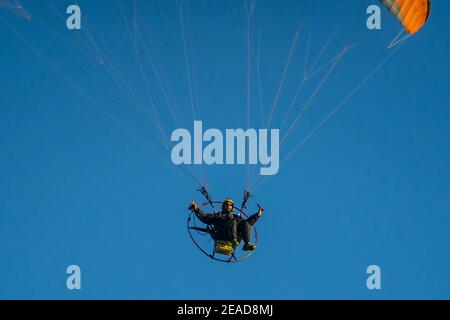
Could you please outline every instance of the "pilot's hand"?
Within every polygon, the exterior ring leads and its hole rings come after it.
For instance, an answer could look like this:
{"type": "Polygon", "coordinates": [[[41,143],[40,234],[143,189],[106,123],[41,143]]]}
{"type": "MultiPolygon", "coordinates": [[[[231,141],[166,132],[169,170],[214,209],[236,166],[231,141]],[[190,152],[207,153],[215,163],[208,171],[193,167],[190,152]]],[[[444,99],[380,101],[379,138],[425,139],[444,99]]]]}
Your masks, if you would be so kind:
{"type": "Polygon", "coordinates": [[[189,210],[194,211],[198,208],[198,205],[194,202],[196,201],[192,200],[188,208],[189,210]]]}
{"type": "Polygon", "coordinates": [[[261,216],[262,214],[263,211],[264,213],[264,208],[260,207],[259,206],[258,212],[258,216],[261,216]]]}

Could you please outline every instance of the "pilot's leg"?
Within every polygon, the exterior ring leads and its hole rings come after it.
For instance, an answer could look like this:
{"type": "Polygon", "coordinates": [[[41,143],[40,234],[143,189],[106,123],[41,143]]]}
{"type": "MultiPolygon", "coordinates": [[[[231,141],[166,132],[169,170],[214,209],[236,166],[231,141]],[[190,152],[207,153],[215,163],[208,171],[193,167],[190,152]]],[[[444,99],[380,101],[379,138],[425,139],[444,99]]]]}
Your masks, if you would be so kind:
{"type": "Polygon", "coordinates": [[[238,221],[234,219],[233,219],[230,226],[231,235],[231,240],[233,241],[238,239],[238,221]]]}
{"type": "Polygon", "coordinates": [[[243,220],[239,222],[238,227],[239,233],[241,236],[243,241],[246,243],[250,242],[251,232],[252,225],[246,220],[243,220]]]}

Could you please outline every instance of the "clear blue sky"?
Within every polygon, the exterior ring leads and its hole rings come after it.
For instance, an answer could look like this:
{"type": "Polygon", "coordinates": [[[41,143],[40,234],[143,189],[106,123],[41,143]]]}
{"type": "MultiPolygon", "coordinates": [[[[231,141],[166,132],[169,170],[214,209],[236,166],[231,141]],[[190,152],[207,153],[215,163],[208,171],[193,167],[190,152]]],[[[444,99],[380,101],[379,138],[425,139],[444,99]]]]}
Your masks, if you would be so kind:
{"type": "MultiPolygon", "coordinates": [[[[67,31],[63,18],[69,1],[20,1],[24,9],[10,7],[20,2],[0,0],[0,22],[0,298],[86,299],[97,298],[180,299],[234,299],[387,298],[450,298],[450,118],[449,1],[434,0],[430,20],[420,32],[403,43],[367,82],[296,152],[281,166],[279,174],[259,184],[248,207],[254,211],[258,202],[267,210],[257,225],[260,238],[256,252],[250,259],[238,264],[223,264],[210,260],[194,247],[186,231],[187,206],[190,200],[204,201],[195,191],[195,182],[170,162],[170,150],[164,150],[158,143],[161,131],[167,134],[178,127],[171,117],[168,99],[182,127],[192,128],[192,112],[187,75],[189,71],[195,116],[206,126],[222,129],[247,127],[247,111],[251,128],[262,128],[260,100],[263,104],[263,118],[268,119],[299,20],[303,21],[270,127],[279,128],[306,70],[323,70],[306,82],[289,120],[290,124],[306,103],[307,110],[281,149],[282,159],[392,51],[385,48],[402,27],[383,7],[381,31],[367,31],[365,7],[350,1],[257,1],[248,33],[248,1],[184,1],[178,9],[176,1],[122,1],[123,16],[117,1],[81,1],[83,31],[67,31]],[[67,265],[78,264],[82,270],[82,290],[75,292],[65,289],[67,265]],[[373,263],[382,269],[382,291],[369,291],[366,287],[366,268],[373,263]],[[343,56],[328,78],[324,78],[331,65],[327,64],[347,43],[355,46],[343,56]],[[149,108],[151,115],[148,92],[158,111],[160,131],[139,108],[149,108]],[[159,71],[156,79],[146,51],[159,71]],[[324,83],[312,100],[307,103],[322,79],[324,83]],[[251,79],[250,110],[247,78],[251,79]],[[253,52],[248,59],[248,35],[253,52]],[[319,57],[329,38],[330,44],[319,57]],[[185,33],[185,51],[181,25],[185,33]]],[[[221,166],[201,169],[215,198],[221,200],[230,195],[239,201],[246,182],[246,166],[221,166]]]]}

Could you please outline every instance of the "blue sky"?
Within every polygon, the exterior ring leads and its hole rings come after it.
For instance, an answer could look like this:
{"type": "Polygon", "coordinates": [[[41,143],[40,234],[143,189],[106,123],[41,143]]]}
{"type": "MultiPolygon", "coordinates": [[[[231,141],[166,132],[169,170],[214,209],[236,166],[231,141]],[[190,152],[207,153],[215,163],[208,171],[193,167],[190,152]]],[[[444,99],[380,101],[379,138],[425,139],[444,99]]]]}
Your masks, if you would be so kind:
{"type": "MultiPolygon", "coordinates": [[[[82,31],[68,31],[65,26],[65,10],[71,1],[19,1],[24,9],[10,7],[18,1],[0,1],[0,39],[2,46],[0,64],[0,269],[0,298],[63,299],[341,299],[450,298],[450,271],[449,243],[450,211],[450,101],[448,1],[434,0],[432,14],[424,29],[400,45],[392,55],[362,87],[358,85],[393,51],[385,49],[402,27],[383,7],[381,31],[368,31],[365,25],[367,3],[355,6],[351,1],[257,1],[250,24],[246,17],[249,1],[184,1],[180,8],[175,1],[122,1],[122,10],[116,1],[80,1],[84,23],[82,31]],[[304,105],[308,108],[280,150],[282,159],[342,101],[346,103],[280,167],[280,173],[256,186],[249,207],[252,212],[258,202],[267,209],[258,224],[259,246],[251,258],[239,264],[222,264],[208,259],[191,243],[186,230],[187,206],[190,200],[204,201],[195,190],[196,181],[171,164],[169,149],[161,147],[161,132],[166,135],[179,126],[192,129],[193,114],[209,128],[261,128],[270,113],[299,21],[303,21],[280,92],[270,128],[279,128],[306,70],[323,70],[306,82],[287,123],[292,123],[304,105]],[[382,267],[382,290],[370,292],[366,287],[366,267],[373,264],[382,267]],[[78,264],[82,271],[82,291],[66,290],[66,266],[78,264]],[[329,63],[347,43],[351,48],[326,78],[329,63]],[[170,110],[175,112],[178,123],[173,120],[170,110]],[[152,122],[146,114],[159,117],[152,122]],[[157,112],[149,103],[149,93],[157,112]]],[[[246,166],[193,167],[194,172],[206,180],[215,199],[221,200],[229,196],[239,201],[249,172],[246,166]]]]}

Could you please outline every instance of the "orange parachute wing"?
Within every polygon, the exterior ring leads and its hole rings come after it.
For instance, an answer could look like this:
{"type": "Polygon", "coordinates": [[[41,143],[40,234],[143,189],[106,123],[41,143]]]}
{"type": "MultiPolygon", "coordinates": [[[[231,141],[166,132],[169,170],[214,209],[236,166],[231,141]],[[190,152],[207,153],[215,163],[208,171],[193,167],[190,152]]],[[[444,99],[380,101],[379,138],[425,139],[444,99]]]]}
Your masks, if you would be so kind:
{"type": "Polygon", "coordinates": [[[410,35],[414,34],[422,28],[426,22],[430,14],[431,8],[431,0],[380,0],[397,18],[403,25],[410,35]]]}

